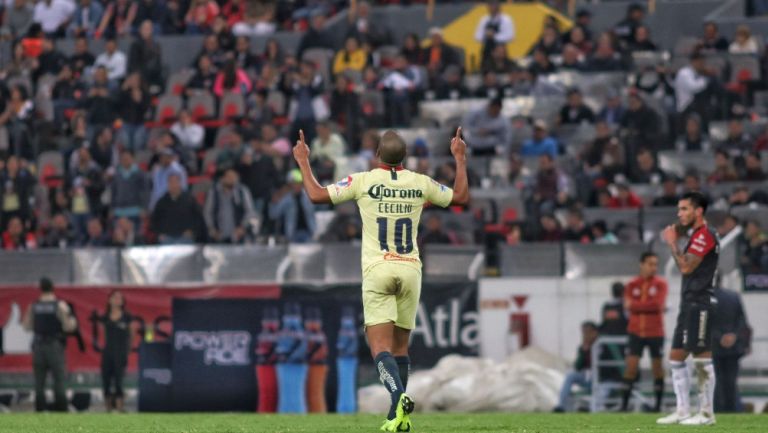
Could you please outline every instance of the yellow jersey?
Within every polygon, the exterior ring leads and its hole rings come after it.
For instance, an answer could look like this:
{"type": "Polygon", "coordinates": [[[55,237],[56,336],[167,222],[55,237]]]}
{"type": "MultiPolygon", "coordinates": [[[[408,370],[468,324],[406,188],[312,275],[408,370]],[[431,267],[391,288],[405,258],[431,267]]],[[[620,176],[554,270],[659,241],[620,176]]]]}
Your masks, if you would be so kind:
{"type": "Polygon", "coordinates": [[[352,174],[327,188],[332,203],[336,204],[355,199],[359,208],[363,225],[361,258],[363,275],[374,265],[383,262],[395,262],[409,265],[421,269],[421,264],[417,243],[419,221],[424,204],[428,202],[441,207],[447,207],[453,199],[453,190],[440,184],[427,176],[397,167],[398,168],[381,167],[370,171],[352,174]]]}

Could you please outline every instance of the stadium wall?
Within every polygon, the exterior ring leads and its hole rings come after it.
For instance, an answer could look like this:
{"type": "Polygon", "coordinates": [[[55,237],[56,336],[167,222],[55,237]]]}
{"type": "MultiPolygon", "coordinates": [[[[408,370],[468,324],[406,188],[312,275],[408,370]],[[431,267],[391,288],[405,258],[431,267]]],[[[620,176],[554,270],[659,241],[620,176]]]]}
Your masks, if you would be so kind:
{"type": "MultiPolygon", "coordinates": [[[[611,298],[610,288],[613,281],[626,282],[634,276],[624,275],[613,277],[595,277],[570,280],[561,278],[517,278],[483,279],[479,282],[478,302],[480,317],[480,355],[500,361],[520,348],[523,341],[569,360],[574,358],[580,339],[580,324],[587,319],[599,322],[602,304],[611,298]]],[[[742,360],[742,366],[746,368],[763,368],[768,362],[768,316],[764,313],[768,308],[768,292],[747,292],[742,294],[748,320],[753,330],[753,352],[742,360]]],[[[666,335],[671,336],[675,323],[680,297],[680,278],[670,280],[670,291],[667,301],[668,307],[664,318],[666,335]]],[[[670,341],[668,337],[665,343],[668,351],[670,341]]]]}

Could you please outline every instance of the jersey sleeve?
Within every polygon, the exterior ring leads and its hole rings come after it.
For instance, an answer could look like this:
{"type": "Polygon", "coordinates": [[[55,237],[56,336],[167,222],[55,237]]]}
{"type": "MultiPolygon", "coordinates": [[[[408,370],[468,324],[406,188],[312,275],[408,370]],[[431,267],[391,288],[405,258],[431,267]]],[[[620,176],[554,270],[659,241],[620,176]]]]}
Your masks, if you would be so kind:
{"type": "Polygon", "coordinates": [[[358,193],[360,190],[360,185],[363,179],[363,173],[355,173],[344,178],[333,184],[326,187],[328,191],[331,200],[333,204],[337,204],[352,200],[356,200],[359,196],[358,193]]]}
{"type": "Polygon", "coordinates": [[[450,205],[453,198],[453,190],[445,186],[430,178],[425,176],[427,185],[426,188],[426,200],[433,204],[444,208],[450,205]]]}
{"type": "Polygon", "coordinates": [[[712,234],[707,230],[701,230],[694,235],[686,252],[690,253],[702,258],[708,254],[715,246],[715,240],[712,234]]]}

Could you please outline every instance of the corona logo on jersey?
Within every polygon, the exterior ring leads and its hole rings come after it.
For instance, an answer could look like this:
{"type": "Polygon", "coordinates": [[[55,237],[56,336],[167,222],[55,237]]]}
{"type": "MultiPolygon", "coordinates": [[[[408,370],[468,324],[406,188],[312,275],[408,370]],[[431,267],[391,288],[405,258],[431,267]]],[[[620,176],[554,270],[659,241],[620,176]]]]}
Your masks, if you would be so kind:
{"type": "Polygon", "coordinates": [[[369,187],[368,194],[373,200],[381,200],[388,198],[410,199],[423,197],[423,192],[418,189],[409,189],[389,188],[382,184],[376,184],[369,187]]]}
{"type": "Polygon", "coordinates": [[[232,366],[242,366],[251,365],[249,353],[251,338],[250,332],[244,331],[219,331],[215,332],[195,331],[175,331],[175,350],[181,350],[185,348],[195,351],[203,352],[203,357],[205,365],[232,366]]]}

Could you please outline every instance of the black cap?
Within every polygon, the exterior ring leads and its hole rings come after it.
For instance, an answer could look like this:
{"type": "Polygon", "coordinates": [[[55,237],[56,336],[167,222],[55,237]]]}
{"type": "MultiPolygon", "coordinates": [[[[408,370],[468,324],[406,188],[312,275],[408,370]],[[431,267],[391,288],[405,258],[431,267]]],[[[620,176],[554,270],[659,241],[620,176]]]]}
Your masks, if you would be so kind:
{"type": "Polygon", "coordinates": [[[592,15],[592,14],[589,10],[585,9],[581,9],[576,13],[576,17],[578,18],[585,17],[591,17],[592,15]]]}

